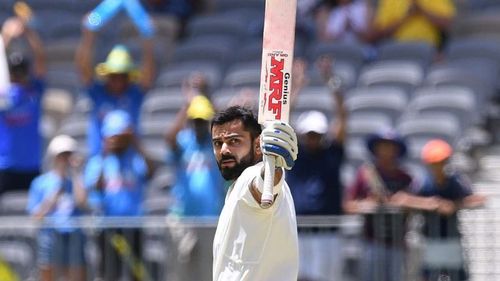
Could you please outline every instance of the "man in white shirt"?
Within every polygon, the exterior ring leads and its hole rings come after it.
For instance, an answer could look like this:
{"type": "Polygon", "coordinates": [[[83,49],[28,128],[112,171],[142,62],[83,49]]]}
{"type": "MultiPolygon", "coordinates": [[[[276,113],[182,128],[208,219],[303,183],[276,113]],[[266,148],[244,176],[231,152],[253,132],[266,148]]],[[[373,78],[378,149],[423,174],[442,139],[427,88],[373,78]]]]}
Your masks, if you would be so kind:
{"type": "Polygon", "coordinates": [[[251,111],[239,106],[233,106],[217,114],[212,121],[212,140],[215,156],[220,170],[224,179],[233,181],[226,196],[225,204],[220,216],[214,240],[213,281],[296,281],[298,273],[298,245],[296,219],[293,201],[289,188],[285,181],[283,168],[291,169],[297,156],[297,138],[292,128],[287,123],[277,122],[269,123],[263,131],[251,111]],[[273,191],[275,195],[274,203],[270,208],[264,209],[260,207],[260,200],[263,187],[263,169],[262,158],[263,154],[276,156],[276,167],[273,191]]]}

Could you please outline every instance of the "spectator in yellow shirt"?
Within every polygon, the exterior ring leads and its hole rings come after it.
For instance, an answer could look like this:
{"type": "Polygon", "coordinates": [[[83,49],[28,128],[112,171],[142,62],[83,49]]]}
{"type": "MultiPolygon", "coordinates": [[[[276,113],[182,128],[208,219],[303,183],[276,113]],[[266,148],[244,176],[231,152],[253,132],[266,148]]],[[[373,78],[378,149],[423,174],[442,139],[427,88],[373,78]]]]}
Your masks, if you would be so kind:
{"type": "Polygon", "coordinates": [[[456,12],[452,0],[380,0],[377,7],[373,26],[374,28],[372,36],[374,41],[382,39],[393,39],[399,41],[421,41],[429,43],[437,47],[441,45],[441,36],[442,32],[446,32],[451,24],[456,12]]]}

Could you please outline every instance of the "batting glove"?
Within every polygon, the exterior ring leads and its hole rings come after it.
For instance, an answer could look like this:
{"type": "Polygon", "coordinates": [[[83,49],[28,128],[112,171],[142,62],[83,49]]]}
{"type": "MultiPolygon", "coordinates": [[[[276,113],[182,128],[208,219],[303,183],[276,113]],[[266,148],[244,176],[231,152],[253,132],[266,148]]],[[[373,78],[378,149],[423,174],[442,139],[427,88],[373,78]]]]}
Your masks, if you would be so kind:
{"type": "Polygon", "coordinates": [[[297,158],[298,150],[296,134],[291,126],[286,123],[279,121],[275,121],[266,123],[265,129],[262,131],[260,139],[261,149],[264,155],[276,156],[276,167],[282,167],[289,170],[294,166],[294,162],[297,158]]]}

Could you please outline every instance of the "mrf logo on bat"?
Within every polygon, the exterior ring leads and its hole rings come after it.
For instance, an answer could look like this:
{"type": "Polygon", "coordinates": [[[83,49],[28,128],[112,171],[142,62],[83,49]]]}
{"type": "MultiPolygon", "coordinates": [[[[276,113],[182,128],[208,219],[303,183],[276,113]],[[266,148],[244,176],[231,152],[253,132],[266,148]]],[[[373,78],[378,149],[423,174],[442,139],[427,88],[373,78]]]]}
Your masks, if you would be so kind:
{"type": "Polygon", "coordinates": [[[267,120],[279,120],[284,119],[282,114],[288,114],[288,110],[284,110],[283,111],[284,106],[287,109],[289,104],[289,100],[291,77],[291,72],[286,70],[290,68],[287,64],[290,60],[290,56],[284,52],[279,51],[275,52],[269,52],[267,56],[266,65],[266,75],[265,73],[266,80],[263,86],[265,87],[264,92],[264,96],[265,102],[263,108],[261,110],[267,111],[267,120]],[[269,116],[270,113],[273,116],[269,116]]]}

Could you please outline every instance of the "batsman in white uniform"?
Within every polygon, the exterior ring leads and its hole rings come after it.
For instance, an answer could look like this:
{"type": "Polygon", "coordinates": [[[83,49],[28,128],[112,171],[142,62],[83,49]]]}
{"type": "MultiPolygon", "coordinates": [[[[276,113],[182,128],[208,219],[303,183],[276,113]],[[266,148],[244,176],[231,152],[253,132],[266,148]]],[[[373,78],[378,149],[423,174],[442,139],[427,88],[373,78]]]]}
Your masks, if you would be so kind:
{"type": "Polygon", "coordinates": [[[233,182],[227,193],[224,207],[220,216],[214,240],[213,252],[214,256],[213,271],[213,281],[296,281],[298,273],[298,244],[296,219],[293,200],[289,188],[284,179],[284,169],[291,169],[297,156],[297,137],[290,125],[278,121],[268,124],[263,131],[251,111],[238,105],[220,112],[214,117],[211,128],[214,153],[220,170],[224,178],[233,182]],[[275,197],[273,205],[266,209],[260,207],[264,170],[262,162],[262,154],[276,156],[276,167],[273,192],[275,197]]]}

